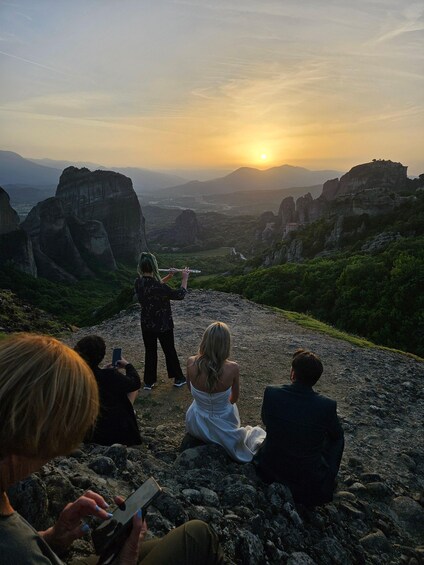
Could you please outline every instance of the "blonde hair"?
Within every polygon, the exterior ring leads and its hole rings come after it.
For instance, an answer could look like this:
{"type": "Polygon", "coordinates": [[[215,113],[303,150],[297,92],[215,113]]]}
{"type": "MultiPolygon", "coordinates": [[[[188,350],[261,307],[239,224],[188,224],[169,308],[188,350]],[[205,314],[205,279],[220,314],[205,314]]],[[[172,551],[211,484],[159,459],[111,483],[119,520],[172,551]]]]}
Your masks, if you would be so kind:
{"type": "Polygon", "coordinates": [[[203,335],[199,348],[198,354],[195,363],[197,366],[197,377],[202,373],[206,375],[207,379],[206,384],[211,393],[217,385],[222,374],[224,364],[230,355],[231,339],[231,335],[228,326],[222,322],[214,322],[208,326],[203,335]]]}
{"type": "Polygon", "coordinates": [[[93,373],[84,360],[74,351],[52,337],[32,334],[14,334],[0,342],[0,455],[5,456],[13,454],[50,459],[58,455],[69,453],[81,443],[87,431],[95,422],[99,407],[98,389],[93,373]]]}

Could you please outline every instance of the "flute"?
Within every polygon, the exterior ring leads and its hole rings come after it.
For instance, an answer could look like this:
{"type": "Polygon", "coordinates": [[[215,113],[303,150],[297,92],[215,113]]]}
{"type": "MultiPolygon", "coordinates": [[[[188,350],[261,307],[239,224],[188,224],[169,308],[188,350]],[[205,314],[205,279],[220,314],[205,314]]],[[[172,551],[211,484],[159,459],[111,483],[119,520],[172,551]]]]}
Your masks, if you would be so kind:
{"type": "MultiPolygon", "coordinates": [[[[157,270],[160,272],[169,272],[167,273],[174,272],[182,272],[186,269],[179,269],[175,268],[165,269],[161,268],[157,270]]],[[[202,272],[200,270],[192,269],[188,269],[189,274],[190,273],[199,274],[202,272]]]]}

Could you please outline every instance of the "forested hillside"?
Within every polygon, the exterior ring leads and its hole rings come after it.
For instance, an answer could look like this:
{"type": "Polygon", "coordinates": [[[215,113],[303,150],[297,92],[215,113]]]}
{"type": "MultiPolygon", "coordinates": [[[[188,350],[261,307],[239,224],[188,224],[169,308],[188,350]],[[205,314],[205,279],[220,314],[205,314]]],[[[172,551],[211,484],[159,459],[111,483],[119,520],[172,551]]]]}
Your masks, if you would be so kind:
{"type": "MultiPolygon", "coordinates": [[[[323,256],[297,263],[288,263],[268,268],[259,267],[269,251],[251,261],[250,268],[257,267],[247,274],[209,278],[200,282],[202,287],[237,293],[255,301],[285,309],[310,314],[339,328],[368,338],[380,344],[405,350],[424,356],[424,228],[424,193],[420,192],[415,203],[405,204],[395,212],[377,217],[362,216],[345,218],[345,232],[339,243],[339,249],[328,250],[323,256]]],[[[322,219],[290,235],[294,239],[301,239],[303,246],[303,253],[306,258],[315,256],[324,251],[326,241],[334,226],[334,219],[322,219]]]]}

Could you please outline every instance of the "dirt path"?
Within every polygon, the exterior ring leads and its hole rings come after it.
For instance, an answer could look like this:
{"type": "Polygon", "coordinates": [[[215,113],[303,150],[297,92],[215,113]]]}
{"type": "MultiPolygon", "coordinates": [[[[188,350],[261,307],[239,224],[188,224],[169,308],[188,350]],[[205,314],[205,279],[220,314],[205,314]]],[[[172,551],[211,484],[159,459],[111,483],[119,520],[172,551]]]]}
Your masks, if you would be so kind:
{"type": "MultiPolygon", "coordinates": [[[[424,364],[406,356],[375,349],[362,349],[340,340],[307,330],[285,319],[283,315],[234,295],[211,291],[190,291],[184,301],[173,303],[176,345],[182,365],[188,356],[196,353],[203,331],[211,321],[219,320],[229,324],[233,335],[232,359],[239,363],[241,372],[241,396],[238,404],[243,424],[260,424],[260,411],[264,389],[267,384],[283,384],[288,382],[292,354],[299,347],[309,349],[320,355],[324,365],[324,372],[316,390],[337,400],[346,436],[345,462],[352,457],[361,458],[365,470],[380,473],[400,492],[422,491],[424,487],[424,441],[422,431],[424,416],[424,364]]],[[[187,388],[176,389],[167,377],[163,355],[159,353],[158,387],[151,392],[141,391],[136,407],[143,425],[156,427],[161,424],[180,422],[179,433],[184,436],[184,414],[192,399],[187,388]]],[[[94,333],[102,336],[108,345],[107,361],[110,357],[113,346],[122,346],[124,357],[135,365],[142,377],[144,352],[139,324],[139,310],[136,306],[97,326],[80,330],[72,336],[71,346],[83,336],[94,333]]]]}

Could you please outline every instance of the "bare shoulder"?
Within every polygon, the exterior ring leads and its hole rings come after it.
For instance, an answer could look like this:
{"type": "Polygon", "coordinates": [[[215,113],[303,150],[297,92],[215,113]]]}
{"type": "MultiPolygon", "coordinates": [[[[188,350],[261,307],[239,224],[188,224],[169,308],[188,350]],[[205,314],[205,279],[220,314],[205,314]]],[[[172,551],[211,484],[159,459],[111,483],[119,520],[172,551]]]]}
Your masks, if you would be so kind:
{"type": "Polygon", "coordinates": [[[225,363],[226,368],[229,374],[235,376],[239,374],[239,366],[237,362],[227,360],[225,363]]]}
{"type": "Polygon", "coordinates": [[[187,370],[191,375],[194,369],[197,356],[190,356],[187,360],[187,370]]]}

